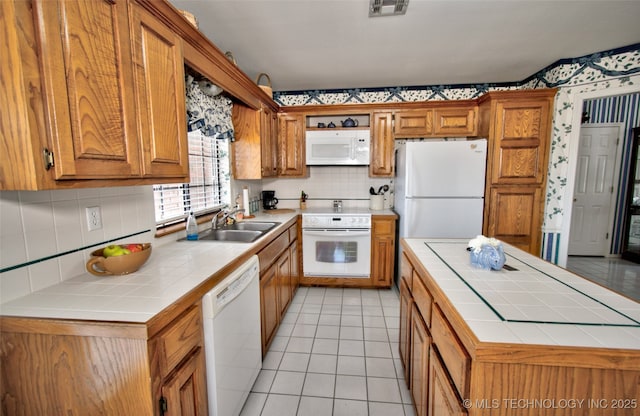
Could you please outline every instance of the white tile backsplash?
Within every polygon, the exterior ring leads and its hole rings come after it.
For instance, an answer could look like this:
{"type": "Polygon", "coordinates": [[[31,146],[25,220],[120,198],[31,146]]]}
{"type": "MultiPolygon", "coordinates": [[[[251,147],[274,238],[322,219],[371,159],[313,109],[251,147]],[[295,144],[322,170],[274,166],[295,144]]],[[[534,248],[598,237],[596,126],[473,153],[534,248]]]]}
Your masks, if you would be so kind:
{"type": "Polygon", "coordinates": [[[262,189],[267,190],[275,190],[279,201],[278,208],[299,208],[299,199],[302,191],[309,195],[307,202],[307,208],[328,208],[332,206],[332,201],[336,199],[342,199],[344,208],[365,208],[369,206],[369,188],[373,186],[376,191],[384,184],[390,185],[391,191],[385,194],[385,208],[391,208],[393,200],[393,178],[369,178],[369,166],[307,166],[308,178],[286,178],[264,179],[262,189]]]}
{"type": "Polygon", "coordinates": [[[74,253],[73,251],[146,230],[152,231],[124,240],[152,242],[155,225],[152,186],[134,186],[29,192],[17,191],[0,191],[0,269],[7,269],[30,262],[36,263],[0,273],[0,304],[61,282],[84,272],[89,253],[99,247],[92,247],[74,253]],[[92,206],[101,206],[103,229],[88,232],[85,209],[92,206]],[[66,252],[72,252],[61,256],[56,255],[66,252]],[[58,257],[45,259],[50,256],[58,257]]]}

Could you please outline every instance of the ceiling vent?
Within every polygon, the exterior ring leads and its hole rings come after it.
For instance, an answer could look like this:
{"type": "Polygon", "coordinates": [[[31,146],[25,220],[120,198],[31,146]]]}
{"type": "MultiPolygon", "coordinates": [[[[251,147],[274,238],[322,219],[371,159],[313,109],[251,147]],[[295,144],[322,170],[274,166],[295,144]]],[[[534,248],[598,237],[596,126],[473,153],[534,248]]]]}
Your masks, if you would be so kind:
{"type": "Polygon", "coordinates": [[[369,13],[369,17],[387,16],[398,15],[404,15],[407,9],[409,0],[370,0],[369,13]]]}

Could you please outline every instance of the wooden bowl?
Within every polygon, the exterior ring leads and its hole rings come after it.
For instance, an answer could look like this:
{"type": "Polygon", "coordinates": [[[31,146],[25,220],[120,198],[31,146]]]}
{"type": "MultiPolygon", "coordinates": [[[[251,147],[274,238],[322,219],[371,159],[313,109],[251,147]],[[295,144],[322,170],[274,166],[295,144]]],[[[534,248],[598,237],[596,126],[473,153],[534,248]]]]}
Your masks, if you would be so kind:
{"type": "Polygon", "coordinates": [[[132,252],[128,254],[117,256],[105,257],[103,254],[104,247],[91,253],[92,258],[86,263],[86,271],[97,276],[114,275],[122,275],[132,273],[138,270],[148,259],[151,253],[151,243],[142,243],[143,249],[137,252],[132,252]]]}

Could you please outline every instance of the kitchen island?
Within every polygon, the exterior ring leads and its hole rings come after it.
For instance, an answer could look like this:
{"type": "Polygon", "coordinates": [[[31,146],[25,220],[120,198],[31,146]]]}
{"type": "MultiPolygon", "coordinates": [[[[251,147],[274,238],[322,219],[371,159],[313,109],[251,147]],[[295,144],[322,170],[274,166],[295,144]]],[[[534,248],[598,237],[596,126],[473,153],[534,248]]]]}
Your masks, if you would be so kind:
{"type": "Polygon", "coordinates": [[[400,352],[418,415],[640,415],[640,304],[505,243],[506,266],[498,271],[481,270],[470,265],[467,240],[402,239],[400,291],[401,298],[400,352]]]}

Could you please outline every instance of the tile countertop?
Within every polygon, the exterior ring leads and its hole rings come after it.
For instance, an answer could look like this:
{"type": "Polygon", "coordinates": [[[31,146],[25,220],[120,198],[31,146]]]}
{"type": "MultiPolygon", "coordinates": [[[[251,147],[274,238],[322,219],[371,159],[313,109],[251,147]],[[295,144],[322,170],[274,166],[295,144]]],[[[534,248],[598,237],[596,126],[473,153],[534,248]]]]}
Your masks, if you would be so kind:
{"type": "Polygon", "coordinates": [[[640,304],[632,300],[566,270],[505,243],[506,264],[517,270],[488,271],[472,267],[466,249],[468,240],[416,239],[406,239],[405,243],[423,264],[453,306],[481,342],[518,343],[565,346],[640,349],[640,304]]]}
{"type": "Polygon", "coordinates": [[[240,256],[254,248],[262,241],[281,232],[285,223],[298,215],[299,211],[289,213],[269,214],[260,213],[256,218],[248,221],[273,221],[282,223],[256,242],[248,243],[209,241],[179,241],[154,247],[150,258],[137,272],[127,275],[107,277],[100,277],[87,273],[76,276],[57,284],[0,305],[0,315],[9,316],[144,323],[172,304],[240,256]]]}

